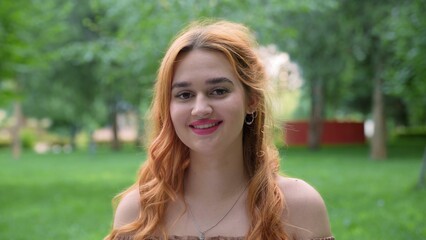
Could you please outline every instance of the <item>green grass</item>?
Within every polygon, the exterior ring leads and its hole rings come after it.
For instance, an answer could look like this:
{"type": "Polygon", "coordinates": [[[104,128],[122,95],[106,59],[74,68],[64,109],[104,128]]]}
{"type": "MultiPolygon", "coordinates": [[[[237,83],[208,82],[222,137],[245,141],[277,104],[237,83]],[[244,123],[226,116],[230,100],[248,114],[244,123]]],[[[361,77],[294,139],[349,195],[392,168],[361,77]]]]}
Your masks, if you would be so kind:
{"type": "MultiPolygon", "coordinates": [[[[67,154],[54,154],[38,155],[27,151],[19,161],[12,160],[8,151],[4,149],[0,151],[0,239],[22,240],[27,239],[80,239],[84,240],[101,239],[108,232],[112,219],[111,199],[117,193],[132,183],[141,162],[145,154],[129,150],[119,153],[115,153],[105,150],[93,155],[82,152],[67,154]]],[[[282,150],[282,171],[288,175],[301,178],[315,186],[322,195],[328,207],[333,232],[337,239],[426,239],[426,189],[415,189],[419,174],[424,145],[421,141],[393,143],[389,147],[390,160],[379,162],[371,161],[368,157],[368,148],[363,146],[326,147],[318,152],[310,152],[302,148],[289,148],[282,150]]]]}
{"type": "Polygon", "coordinates": [[[14,239],[18,240],[31,239],[101,239],[108,231],[112,219],[111,198],[126,186],[131,184],[144,155],[136,152],[113,153],[109,152],[104,152],[93,155],[86,153],[60,154],[37,155],[32,153],[27,153],[18,161],[11,160],[8,152],[2,151],[0,155],[0,239],[14,239]]]}

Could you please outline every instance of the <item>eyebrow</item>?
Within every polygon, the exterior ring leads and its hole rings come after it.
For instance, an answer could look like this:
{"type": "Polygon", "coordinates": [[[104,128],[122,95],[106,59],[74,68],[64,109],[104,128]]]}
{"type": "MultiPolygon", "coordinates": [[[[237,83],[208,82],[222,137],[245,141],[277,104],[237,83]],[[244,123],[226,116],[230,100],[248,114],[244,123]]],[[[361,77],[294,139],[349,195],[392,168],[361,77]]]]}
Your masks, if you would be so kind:
{"type": "MultiPolygon", "coordinates": [[[[209,79],[205,82],[209,85],[214,85],[222,83],[229,83],[233,85],[235,84],[229,79],[225,77],[218,77],[216,78],[209,79]]],[[[187,82],[177,82],[179,83],[175,83],[172,85],[172,89],[177,88],[183,88],[191,86],[191,83],[187,82]]]]}

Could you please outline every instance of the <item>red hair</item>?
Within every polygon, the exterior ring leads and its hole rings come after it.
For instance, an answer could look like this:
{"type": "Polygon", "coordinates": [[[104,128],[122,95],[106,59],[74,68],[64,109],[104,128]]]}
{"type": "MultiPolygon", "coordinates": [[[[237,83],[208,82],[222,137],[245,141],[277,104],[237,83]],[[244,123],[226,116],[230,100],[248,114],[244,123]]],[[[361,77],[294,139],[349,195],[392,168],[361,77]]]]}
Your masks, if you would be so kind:
{"type": "Polygon", "coordinates": [[[276,182],[279,166],[278,152],[269,138],[272,120],[268,118],[265,95],[266,81],[264,69],[255,51],[257,46],[249,29],[242,25],[225,21],[216,22],[199,22],[192,24],[180,33],[171,44],[162,61],[158,72],[150,115],[151,135],[147,161],[138,174],[138,181],[130,188],[118,196],[119,198],[135,188],[139,188],[140,196],[141,214],[137,220],[121,228],[113,230],[105,239],[111,240],[123,234],[132,233],[135,239],[143,239],[162,232],[163,238],[167,236],[162,221],[168,202],[177,198],[183,191],[184,174],[189,164],[189,149],[181,141],[176,134],[170,116],[171,86],[176,62],[181,53],[197,49],[206,49],[223,53],[233,67],[236,74],[243,85],[247,96],[255,105],[257,116],[252,125],[244,125],[243,132],[243,151],[245,169],[250,179],[248,190],[247,207],[251,221],[250,228],[246,236],[247,239],[272,239],[283,240],[287,238],[281,219],[284,208],[284,198],[276,182]]]}

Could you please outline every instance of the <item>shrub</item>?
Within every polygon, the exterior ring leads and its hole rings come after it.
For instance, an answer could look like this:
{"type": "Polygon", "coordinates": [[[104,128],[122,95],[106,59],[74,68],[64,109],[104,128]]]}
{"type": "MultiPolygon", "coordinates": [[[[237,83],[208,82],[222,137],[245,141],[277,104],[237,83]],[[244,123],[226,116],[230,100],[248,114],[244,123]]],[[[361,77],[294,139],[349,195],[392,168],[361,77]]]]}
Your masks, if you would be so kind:
{"type": "Polygon", "coordinates": [[[22,143],[22,147],[26,149],[32,149],[35,145],[37,141],[37,134],[35,130],[30,128],[23,128],[21,131],[20,135],[22,143]]]}
{"type": "Polygon", "coordinates": [[[405,138],[414,139],[426,139],[426,126],[419,126],[415,127],[409,127],[399,128],[395,130],[395,134],[397,138],[402,138],[407,139],[405,138]]]}

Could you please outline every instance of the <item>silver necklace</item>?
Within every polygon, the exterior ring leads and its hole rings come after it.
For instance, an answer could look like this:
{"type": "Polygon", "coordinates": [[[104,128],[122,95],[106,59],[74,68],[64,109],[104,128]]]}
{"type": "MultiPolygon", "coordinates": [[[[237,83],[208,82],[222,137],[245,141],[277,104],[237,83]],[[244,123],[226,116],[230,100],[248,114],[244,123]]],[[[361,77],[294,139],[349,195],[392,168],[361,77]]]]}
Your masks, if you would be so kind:
{"type": "Polygon", "coordinates": [[[205,240],[205,234],[212,229],[218,225],[231,211],[235,206],[247,188],[248,187],[248,183],[244,188],[242,192],[241,192],[236,200],[231,207],[219,221],[210,227],[203,231],[202,231],[200,226],[199,226],[191,209],[188,203],[188,206],[187,204],[191,219],[196,229],[199,233],[199,240],[205,240]]]}

